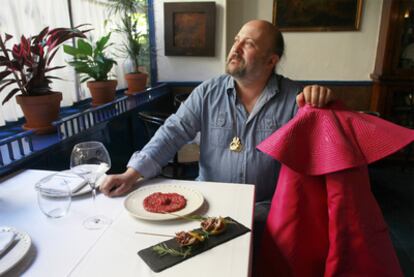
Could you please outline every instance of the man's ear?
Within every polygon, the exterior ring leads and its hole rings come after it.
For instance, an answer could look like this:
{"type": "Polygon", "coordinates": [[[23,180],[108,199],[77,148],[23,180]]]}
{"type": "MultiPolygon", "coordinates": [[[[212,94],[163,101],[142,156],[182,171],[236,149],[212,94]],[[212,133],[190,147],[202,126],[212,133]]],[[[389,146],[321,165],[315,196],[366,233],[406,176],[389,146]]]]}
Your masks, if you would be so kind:
{"type": "Polygon", "coordinates": [[[279,61],[280,59],[278,55],[277,54],[273,54],[270,56],[269,63],[272,67],[275,67],[279,61]]]}

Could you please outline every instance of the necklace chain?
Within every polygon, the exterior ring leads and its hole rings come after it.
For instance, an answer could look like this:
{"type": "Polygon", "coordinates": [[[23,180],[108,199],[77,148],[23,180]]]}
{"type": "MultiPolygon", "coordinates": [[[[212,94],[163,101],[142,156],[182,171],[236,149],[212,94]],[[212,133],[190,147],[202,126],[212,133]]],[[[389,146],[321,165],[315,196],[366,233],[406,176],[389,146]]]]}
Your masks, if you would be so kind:
{"type": "Polygon", "coordinates": [[[233,110],[233,107],[231,106],[232,111],[232,115],[233,129],[235,132],[234,136],[232,140],[229,145],[229,150],[235,152],[241,152],[243,149],[243,145],[239,136],[238,135],[238,127],[236,113],[236,108],[235,106],[233,110]]]}

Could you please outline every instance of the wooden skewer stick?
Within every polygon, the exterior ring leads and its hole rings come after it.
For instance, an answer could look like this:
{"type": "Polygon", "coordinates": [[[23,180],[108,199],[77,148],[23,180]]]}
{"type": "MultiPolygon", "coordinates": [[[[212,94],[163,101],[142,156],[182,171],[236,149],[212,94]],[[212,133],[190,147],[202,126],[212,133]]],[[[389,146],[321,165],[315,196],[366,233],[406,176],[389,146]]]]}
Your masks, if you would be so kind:
{"type": "MultiPolygon", "coordinates": [[[[165,214],[171,215],[182,219],[189,220],[198,221],[202,221],[201,217],[200,219],[195,218],[191,218],[191,215],[185,215],[187,216],[179,215],[174,213],[168,212],[162,212],[165,214]]],[[[203,216],[202,218],[204,218],[203,216]]]]}
{"type": "Polygon", "coordinates": [[[176,237],[173,235],[163,234],[157,233],[147,232],[135,231],[135,234],[146,235],[156,236],[167,237],[176,237]]]}

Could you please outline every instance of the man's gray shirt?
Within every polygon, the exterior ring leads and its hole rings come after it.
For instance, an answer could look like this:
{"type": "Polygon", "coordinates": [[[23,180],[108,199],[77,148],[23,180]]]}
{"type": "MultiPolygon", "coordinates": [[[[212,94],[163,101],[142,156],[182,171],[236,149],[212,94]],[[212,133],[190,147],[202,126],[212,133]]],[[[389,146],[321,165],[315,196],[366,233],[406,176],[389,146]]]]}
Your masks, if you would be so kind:
{"type": "Polygon", "coordinates": [[[159,174],[162,166],[166,165],[183,145],[193,139],[199,131],[201,132],[200,147],[199,180],[208,181],[256,184],[256,201],[270,200],[274,192],[280,166],[278,162],[254,148],[267,137],[290,120],[297,111],[295,98],[302,88],[299,84],[281,76],[273,74],[249,115],[237,97],[234,79],[228,75],[223,75],[206,81],[199,85],[181,105],[176,113],[170,116],[145,147],[141,151],[134,153],[128,164],[146,178],[150,178],[159,174]],[[243,145],[242,152],[234,152],[229,150],[229,145],[235,135],[239,137],[243,145]],[[237,122],[237,129],[234,121],[234,117],[237,122]]]}

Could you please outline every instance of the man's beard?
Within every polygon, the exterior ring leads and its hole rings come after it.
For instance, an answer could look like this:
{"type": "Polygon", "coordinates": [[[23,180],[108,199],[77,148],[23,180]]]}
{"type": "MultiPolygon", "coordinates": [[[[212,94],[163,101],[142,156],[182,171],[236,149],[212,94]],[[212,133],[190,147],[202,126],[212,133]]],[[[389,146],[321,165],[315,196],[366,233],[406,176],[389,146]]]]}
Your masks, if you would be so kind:
{"type": "Polygon", "coordinates": [[[226,66],[226,73],[236,78],[241,78],[245,76],[246,74],[246,66],[245,61],[241,58],[237,57],[237,55],[232,55],[228,60],[226,66]],[[238,60],[239,62],[239,63],[236,67],[232,68],[229,67],[229,65],[234,58],[238,60]]]}

